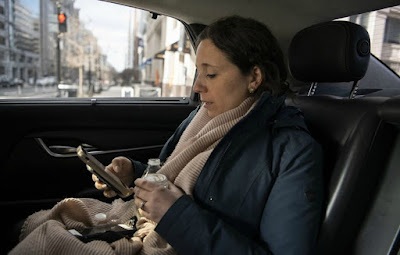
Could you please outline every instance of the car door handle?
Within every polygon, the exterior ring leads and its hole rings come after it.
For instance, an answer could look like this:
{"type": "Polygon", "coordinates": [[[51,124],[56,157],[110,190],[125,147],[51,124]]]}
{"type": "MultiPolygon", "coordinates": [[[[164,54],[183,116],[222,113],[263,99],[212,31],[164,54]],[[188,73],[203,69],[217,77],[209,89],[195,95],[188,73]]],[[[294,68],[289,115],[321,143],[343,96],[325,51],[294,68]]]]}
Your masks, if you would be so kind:
{"type": "MultiPolygon", "coordinates": [[[[57,145],[53,145],[47,146],[47,144],[40,138],[35,138],[35,139],[42,148],[50,155],[54,157],[64,158],[67,157],[73,157],[77,156],[76,151],[76,147],[71,146],[57,145]]],[[[95,151],[98,149],[88,144],[83,144],[83,145],[88,152],[95,151]]]]}
{"type": "Polygon", "coordinates": [[[57,154],[68,154],[77,152],[75,147],[67,146],[55,145],[51,145],[53,146],[48,146],[49,150],[57,154]]]}
{"type": "MultiPolygon", "coordinates": [[[[34,138],[39,145],[51,156],[53,157],[60,158],[77,157],[76,150],[76,148],[72,146],[57,145],[53,145],[47,146],[45,142],[44,142],[42,138],[34,138]]],[[[107,154],[116,153],[121,153],[138,151],[142,150],[155,149],[160,149],[164,146],[162,145],[158,145],[144,146],[124,149],[106,150],[100,150],[88,144],[82,144],[89,153],[93,155],[107,154]]]]}
{"type": "MultiPolygon", "coordinates": [[[[52,146],[48,146],[49,150],[57,154],[75,154],[76,152],[76,147],[71,146],[55,145],[50,145],[52,146]]],[[[84,144],[85,145],[81,145],[85,148],[85,150],[89,152],[92,151],[96,150],[98,149],[90,145],[84,144]]]]}

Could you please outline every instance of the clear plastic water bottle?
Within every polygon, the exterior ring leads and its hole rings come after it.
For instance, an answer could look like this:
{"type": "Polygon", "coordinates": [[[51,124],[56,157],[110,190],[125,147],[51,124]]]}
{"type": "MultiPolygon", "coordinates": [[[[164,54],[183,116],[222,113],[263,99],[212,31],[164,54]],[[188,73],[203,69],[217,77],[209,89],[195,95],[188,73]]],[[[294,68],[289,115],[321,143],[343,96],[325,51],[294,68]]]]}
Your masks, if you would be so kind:
{"type": "Polygon", "coordinates": [[[142,177],[145,177],[150,174],[154,174],[161,168],[161,164],[160,159],[156,158],[152,158],[148,159],[148,165],[144,172],[142,177]]]}
{"type": "MultiPolygon", "coordinates": [[[[161,168],[161,164],[160,159],[156,158],[152,158],[148,160],[148,165],[144,172],[142,176],[145,180],[156,183],[161,186],[165,188],[168,188],[168,181],[167,177],[163,174],[157,173],[157,171],[161,168]]],[[[136,218],[138,219],[142,218],[138,207],[136,210],[136,218]]]]}
{"type": "Polygon", "coordinates": [[[143,178],[148,181],[155,182],[161,186],[165,187],[166,189],[168,186],[168,182],[167,178],[164,174],[160,174],[156,172],[161,168],[161,164],[160,159],[156,158],[152,158],[148,160],[148,166],[145,170],[142,177],[143,178]]]}

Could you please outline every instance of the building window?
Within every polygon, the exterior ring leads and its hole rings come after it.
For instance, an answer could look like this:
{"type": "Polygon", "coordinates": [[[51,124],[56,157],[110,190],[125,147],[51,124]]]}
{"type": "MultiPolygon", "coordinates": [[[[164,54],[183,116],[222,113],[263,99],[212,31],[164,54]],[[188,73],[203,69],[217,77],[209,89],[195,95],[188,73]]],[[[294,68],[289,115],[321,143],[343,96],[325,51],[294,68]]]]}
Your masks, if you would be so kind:
{"type": "Polygon", "coordinates": [[[2,6],[0,6],[0,14],[3,15],[4,15],[4,7],[2,6]]]}
{"type": "Polygon", "coordinates": [[[0,66],[0,75],[4,75],[5,73],[5,67],[4,66],[0,66]]]}
{"type": "Polygon", "coordinates": [[[3,22],[0,22],[0,29],[3,30],[4,30],[5,26],[3,22]]]}
{"type": "Polygon", "coordinates": [[[5,45],[5,38],[2,36],[0,36],[0,45],[5,45]]]}
{"type": "Polygon", "coordinates": [[[400,44],[400,20],[398,19],[388,17],[386,23],[385,32],[385,36],[384,41],[388,43],[391,43],[400,44]]]}

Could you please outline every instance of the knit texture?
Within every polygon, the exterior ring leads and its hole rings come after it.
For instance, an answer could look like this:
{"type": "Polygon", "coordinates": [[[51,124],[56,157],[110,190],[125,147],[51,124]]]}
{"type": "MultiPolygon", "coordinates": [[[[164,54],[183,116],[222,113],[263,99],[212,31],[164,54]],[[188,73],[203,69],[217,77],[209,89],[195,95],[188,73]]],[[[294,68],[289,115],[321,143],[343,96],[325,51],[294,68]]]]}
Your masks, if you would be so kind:
{"type": "Polygon", "coordinates": [[[159,173],[165,174],[169,180],[182,189],[186,194],[191,195],[195,184],[200,173],[204,165],[212,151],[219,142],[232,127],[251,110],[255,104],[255,98],[249,97],[241,103],[238,107],[211,118],[208,116],[206,108],[202,107],[190,123],[183,133],[179,141],[174,150],[164,165],[159,171],[159,173]]]}
{"type": "MultiPolygon", "coordinates": [[[[94,199],[84,198],[80,199],[70,198],[60,202],[51,209],[37,212],[28,217],[23,226],[20,238],[21,242],[9,254],[119,254],[164,255],[177,254],[174,250],[154,229],[156,224],[142,217],[137,224],[137,230],[132,238],[123,238],[110,244],[104,241],[94,241],[87,243],[82,242],[66,230],[68,229],[107,225],[117,222],[125,222],[135,215],[136,207],[133,200],[125,202],[120,199],[115,200],[111,205],[94,199]],[[108,217],[102,222],[96,221],[95,215],[99,213],[105,213],[108,217]]],[[[237,107],[213,118],[209,117],[205,108],[201,107],[196,115],[183,133],[176,147],[159,172],[166,175],[168,179],[187,194],[191,196],[198,177],[205,163],[215,147],[228,131],[250,111],[256,103],[254,97],[249,97],[237,107]]]]}

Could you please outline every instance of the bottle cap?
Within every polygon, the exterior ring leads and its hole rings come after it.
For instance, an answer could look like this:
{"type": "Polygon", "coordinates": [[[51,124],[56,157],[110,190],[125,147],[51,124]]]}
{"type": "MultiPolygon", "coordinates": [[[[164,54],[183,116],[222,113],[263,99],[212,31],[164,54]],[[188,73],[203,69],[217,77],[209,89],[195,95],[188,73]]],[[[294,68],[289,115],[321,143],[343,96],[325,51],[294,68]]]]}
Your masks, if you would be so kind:
{"type": "Polygon", "coordinates": [[[148,165],[153,166],[159,166],[160,164],[160,159],[156,158],[152,158],[148,160],[148,165]]]}

